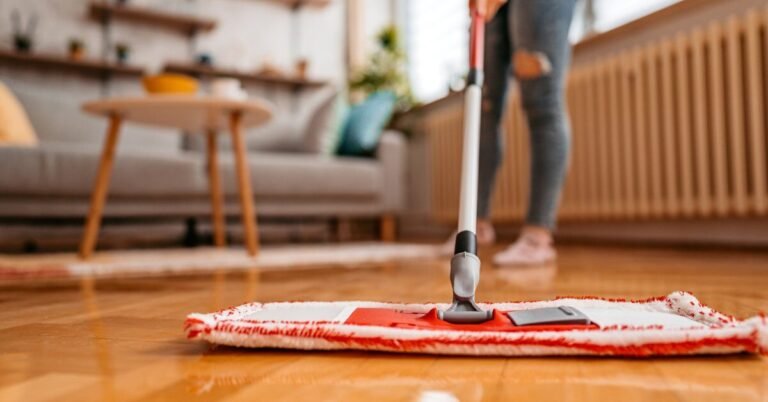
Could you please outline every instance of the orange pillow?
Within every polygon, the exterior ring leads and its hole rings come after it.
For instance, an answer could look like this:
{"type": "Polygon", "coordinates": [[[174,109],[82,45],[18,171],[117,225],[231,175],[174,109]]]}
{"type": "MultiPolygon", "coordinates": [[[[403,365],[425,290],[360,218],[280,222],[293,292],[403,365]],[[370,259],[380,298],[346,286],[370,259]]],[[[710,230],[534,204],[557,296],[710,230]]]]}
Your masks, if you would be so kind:
{"type": "Polygon", "coordinates": [[[38,139],[26,113],[20,103],[11,91],[0,81],[0,146],[36,146],[38,143],[38,139]]]}

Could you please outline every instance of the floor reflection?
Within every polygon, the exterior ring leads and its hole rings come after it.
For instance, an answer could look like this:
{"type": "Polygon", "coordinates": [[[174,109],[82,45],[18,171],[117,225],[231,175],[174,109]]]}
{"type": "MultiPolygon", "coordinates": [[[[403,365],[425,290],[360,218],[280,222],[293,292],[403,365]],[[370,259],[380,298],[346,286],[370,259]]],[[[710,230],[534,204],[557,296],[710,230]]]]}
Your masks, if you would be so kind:
{"type": "Polygon", "coordinates": [[[107,401],[111,401],[115,400],[114,372],[109,337],[103,321],[97,298],[96,289],[96,280],[91,276],[85,276],[80,281],[80,286],[83,303],[88,317],[87,321],[90,330],[101,380],[101,392],[102,400],[107,401]]]}

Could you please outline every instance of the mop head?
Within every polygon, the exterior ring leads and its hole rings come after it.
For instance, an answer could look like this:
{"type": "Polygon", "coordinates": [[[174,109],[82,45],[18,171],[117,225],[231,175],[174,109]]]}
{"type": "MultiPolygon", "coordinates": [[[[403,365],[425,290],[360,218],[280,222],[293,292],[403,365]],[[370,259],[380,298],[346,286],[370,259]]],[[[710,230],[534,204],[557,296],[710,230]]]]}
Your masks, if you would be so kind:
{"type": "Polygon", "coordinates": [[[483,309],[494,309],[493,319],[480,324],[452,324],[439,319],[436,311],[449,307],[444,304],[400,304],[369,302],[313,302],[251,303],[210,314],[190,314],[185,323],[186,337],[222,345],[253,348],[276,348],[306,350],[358,350],[455,355],[494,356],[592,355],[648,357],[653,356],[747,353],[768,353],[768,320],[762,314],[742,321],[718,312],[700,303],[693,295],[683,292],[675,292],[667,296],[635,301],[594,298],[560,298],[548,301],[480,304],[483,309]],[[516,326],[506,312],[560,306],[574,307],[590,318],[590,324],[516,326]]]}

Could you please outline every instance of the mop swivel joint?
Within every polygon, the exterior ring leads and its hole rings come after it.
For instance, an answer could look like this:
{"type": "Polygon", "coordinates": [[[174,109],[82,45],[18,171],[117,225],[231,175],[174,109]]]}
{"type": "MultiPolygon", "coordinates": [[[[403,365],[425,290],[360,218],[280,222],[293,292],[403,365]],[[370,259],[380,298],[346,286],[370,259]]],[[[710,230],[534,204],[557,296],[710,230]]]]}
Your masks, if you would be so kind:
{"type": "Polygon", "coordinates": [[[480,323],[492,319],[493,315],[493,310],[486,311],[479,307],[475,302],[475,292],[479,282],[481,260],[474,254],[465,251],[455,254],[451,261],[451,267],[450,276],[453,292],[453,303],[446,311],[438,311],[438,317],[445,321],[458,324],[480,323]]]}

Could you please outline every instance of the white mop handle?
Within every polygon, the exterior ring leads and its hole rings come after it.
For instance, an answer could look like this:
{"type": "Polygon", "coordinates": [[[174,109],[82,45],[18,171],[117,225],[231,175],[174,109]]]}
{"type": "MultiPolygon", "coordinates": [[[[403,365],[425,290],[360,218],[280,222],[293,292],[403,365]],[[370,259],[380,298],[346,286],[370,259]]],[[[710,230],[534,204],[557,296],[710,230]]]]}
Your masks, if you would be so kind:
{"type": "Polygon", "coordinates": [[[465,101],[463,143],[461,177],[460,202],[458,232],[469,231],[476,234],[477,194],[478,180],[479,150],[480,117],[481,111],[481,87],[477,85],[469,85],[465,91],[465,101]]]}

